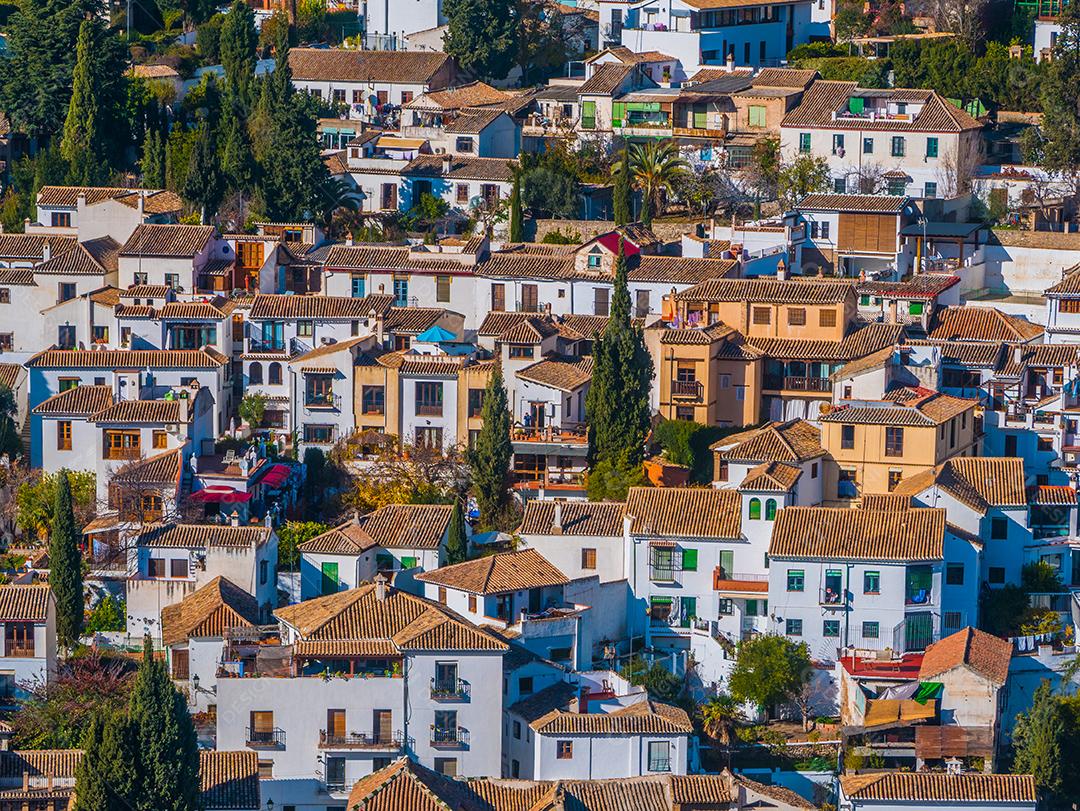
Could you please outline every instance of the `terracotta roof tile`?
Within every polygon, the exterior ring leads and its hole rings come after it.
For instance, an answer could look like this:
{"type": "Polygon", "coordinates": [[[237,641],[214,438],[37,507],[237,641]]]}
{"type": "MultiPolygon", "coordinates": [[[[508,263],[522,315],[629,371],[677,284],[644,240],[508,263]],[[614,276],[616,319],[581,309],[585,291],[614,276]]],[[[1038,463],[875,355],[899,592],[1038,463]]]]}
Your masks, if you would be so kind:
{"type": "Polygon", "coordinates": [[[163,524],[144,527],[136,539],[136,545],[157,548],[185,548],[189,549],[222,548],[242,549],[261,545],[269,539],[272,530],[263,526],[239,526],[208,524],[163,524]]]}
{"type": "Polygon", "coordinates": [[[1016,316],[1008,315],[992,307],[967,306],[941,308],[935,313],[932,326],[928,334],[928,338],[952,341],[1012,341],[1026,342],[1038,339],[1044,332],[1044,327],[1016,316]]]}
{"type": "Polygon", "coordinates": [[[383,326],[385,330],[405,334],[420,334],[434,325],[447,314],[447,310],[440,308],[412,307],[395,307],[390,308],[384,316],[383,326]]]}
{"type": "Polygon", "coordinates": [[[85,195],[87,205],[93,205],[106,200],[114,200],[132,208],[137,208],[139,197],[143,196],[144,210],[147,214],[175,213],[182,210],[183,204],[181,198],[173,192],[165,190],[105,187],[44,186],[38,192],[37,205],[45,207],[76,208],[79,195],[85,195]]]}
{"type": "Polygon", "coordinates": [[[299,545],[299,551],[309,553],[345,555],[357,555],[378,544],[354,521],[348,521],[299,545]]]}
{"type": "Polygon", "coordinates": [[[0,285],[13,286],[36,286],[33,269],[28,268],[4,268],[0,270],[0,285]]]}
{"type": "Polygon", "coordinates": [[[225,319],[233,308],[228,302],[219,299],[220,304],[213,302],[170,302],[160,309],[158,317],[162,319],[181,320],[220,320],[225,319]]]}
{"type": "Polygon", "coordinates": [[[863,495],[860,504],[862,510],[877,510],[902,511],[914,508],[909,495],[894,492],[885,494],[869,494],[863,495]]]}
{"type": "Polygon", "coordinates": [[[124,463],[112,476],[112,480],[118,483],[141,483],[171,485],[179,485],[181,473],[182,447],[155,455],[124,463]]]}
{"type": "Polygon", "coordinates": [[[763,68],[752,78],[752,87],[805,88],[811,84],[818,75],[815,69],[763,68]]]}
{"type": "Polygon", "coordinates": [[[555,709],[540,718],[530,722],[530,727],[541,735],[686,735],[694,731],[686,711],[676,706],[646,699],[610,712],[591,712],[585,713],[555,709]]]}
{"type": "Polygon", "coordinates": [[[741,536],[741,496],[737,491],[708,488],[654,488],[632,487],[628,493],[626,511],[632,518],[630,532],[635,535],[735,539],[741,536]]]}
{"type": "Polygon", "coordinates": [[[374,81],[408,84],[426,84],[432,81],[451,59],[443,52],[403,51],[368,51],[334,48],[292,48],[289,54],[289,63],[294,79],[301,80],[368,83],[374,81]]]}
{"type": "Polygon", "coordinates": [[[806,196],[796,204],[795,208],[805,210],[820,210],[850,212],[865,212],[899,214],[908,203],[907,197],[898,196],[814,193],[806,196]]]}
{"type": "Polygon", "coordinates": [[[916,481],[914,476],[910,482],[901,481],[899,492],[913,496],[935,484],[965,505],[984,514],[992,507],[1023,508],[1028,505],[1023,459],[1011,457],[957,457],[948,460],[935,472],[916,481]]]}
{"type": "Polygon", "coordinates": [[[140,224],[121,248],[119,256],[143,256],[188,258],[196,256],[214,235],[216,230],[213,226],[170,224],[140,224]]]}
{"type": "Polygon", "coordinates": [[[12,234],[2,233],[0,237],[0,258],[7,259],[40,260],[43,258],[43,247],[47,242],[50,246],[52,256],[57,256],[63,252],[73,249],[78,241],[73,237],[65,237],[50,235],[22,234],[12,234]]]}
{"type": "Polygon", "coordinates": [[[0,588],[0,620],[9,621],[46,622],[51,596],[49,586],[42,584],[2,584],[0,588]]]}
{"type": "Polygon", "coordinates": [[[1017,802],[1034,804],[1037,800],[1035,781],[1031,775],[993,774],[954,774],[927,772],[891,772],[874,774],[840,776],[842,792],[849,798],[881,801],[971,803],[987,802],[1002,803],[1017,802]]]}
{"type": "Polygon", "coordinates": [[[9,780],[17,778],[21,782],[24,775],[40,778],[45,777],[73,780],[83,752],[77,749],[44,749],[42,750],[17,750],[0,752],[0,779],[9,780]]]}
{"type": "MultiPolygon", "coordinates": [[[[623,537],[623,520],[626,504],[611,502],[568,501],[559,503],[561,511],[561,534],[570,537],[623,537]]],[[[517,530],[520,535],[544,535],[553,534],[556,511],[556,502],[548,500],[530,499],[526,504],[521,524],[517,530]]]]}
{"type": "Polygon", "coordinates": [[[91,275],[102,275],[116,271],[120,245],[108,235],[92,240],[79,243],[71,250],[65,251],[35,266],[34,272],[38,274],[91,275]]]}
{"type": "Polygon", "coordinates": [[[170,646],[195,638],[222,636],[228,628],[252,627],[259,622],[259,607],[256,598],[224,577],[218,576],[177,603],[167,606],[161,610],[161,631],[163,645],[170,646]]]}
{"type": "Polygon", "coordinates": [[[977,401],[958,398],[932,391],[929,397],[909,401],[878,405],[841,405],[820,416],[821,422],[853,424],[869,424],[923,427],[932,427],[943,423],[962,413],[975,408],[977,401]]]}
{"type": "Polygon", "coordinates": [[[388,505],[359,518],[359,525],[383,548],[425,549],[437,549],[447,528],[454,508],[450,505],[388,505]]]}
{"type": "Polygon", "coordinates": [[[1007,680],[1013,645],[1008,641],[969,626],[931,645],[926,649],[919,673],[919,680],[932,680],[955,667],[965,665],[999,686],[1003,686],[1007,680]]]}
{"type": "Polygon", "coordinates": [[[945,132],[949,133],[982,128],[982,123],[953,105],[933,91],[898,88],[887,91],[894,99],[910,102],[922,102],[922,107],[911,119],[871,119],[860,116],[834,115],[844,112],[849,98],[859,90],[855,82],[817,80],[808,87],[800,104],[784,117],[781,126],[795,128],[821,128],[895,132],[945,132]]]}
{"type": "Polygon", "coordinates": [[[111,386],[78,386],[50,397],[32,409],[32,414],[55,415],[89,416],[98,413],[113,403],[113,391],[111,386]]]}
{"type": "Polygon", "coordinates": [[[760,428],[728,436],[712,445],[711,449],[719,452],[721,457],[727,460],[734,460],[764,462],[770,461],[798,463],[820,457],[826,453],[820,442],[820,430],[811,423],[800,419],[770,423],[760,428]]]}
{"type": "Polygon", "coordinates": [[[677,293],[676,300],[696,302],[750,302],[796,304],[839,304],[855,297],[855,286],[852,282],[760,279],[727,279],[718,278],[708,280],[677,293]]]}
{"type": "Polygon", "coordinates": [[[505,113],[500,109],[487,109],[464,110],[449,123],[445,125],[444,130],[447,134],[479,134],[484,129],[505,113]]]}
{"type": "Polygon", "coordinates": [[[530,548],[515,552],[500,553],[440,568],[417,575],[417,580],[481,595],[486,595],[566,584],[569,580],[566,575],[534,549],[530,548]]]}
{"type": "Polygon", "coordinates": [[[788,492],[795,486],[802,473],[801,468],[779,462],[771,461],[762,464],[750,470],[738,488],[743,491],[780,492],[788,492]]]}
{"type": "Polygon", "coordinates": [[[637,66],[632,63],[628,64],[620,63],[599,64],[591,75],[578,89],[578,95],[611,95],[616,92],[624,80],[637,66]]]}
{"type": "Polygon", "coordinates": [[[216,357],[205,350],[106,350],[102,351],[49,349],[33,356],[26,363],[27,367],[52,368],[100,368],[104,369],[149,368],[216,369],[229,361],[218,353],[216,357]]]}
{"type": "Polygon", "coordinates": [[[512,94],[497,89],[481,81],[476,81],[451,89],[430,91],[404,105],[408,109],[427,109],[458,110],[469,107],[474,107],[502,103],[512,98],[512,94]]]}
{"type": "Polygon", "coordinates": [[[548,358],[516,372],[518,378],[567,392],[571,392],[580,388],[591,380],[593,369],[593,359],[590,355],[578,359],[548,358]]]}
{"type": "Polygon", "coordinates": [[[417,155],[401,171],[402,175],[418,175],[426,177],[438,177],[450,179],[466,179],[510,183],[513,179],[513,168],[517,161],[499,158],[435,155],[417,155]]]}
{"type": "Polygon", "coordinates": [[[839,560],[900,560],[907,561],[940,560],[943,556],[946,510],[939,508],[921,508],[895,512],[823,507],[785,507],[778,512],[768,552],[771,557],[819,558],[839,560]]]}
{"type": "Polygon", "coordinates": [[[181,400],[120,400],[106,407],[93,415],[93,421],[99,423],[107,422],[114,423],[154,423],[173,424],[190,421],[192,410],[186,420],[181,419],[181,400]]]}
{"type": "Polygon", "coordinates": [[[257,294],[254,299],[248,317],[253,320],[270,319],[327,319],[350,320],[369,318],[373,310],[377,316],[383,316],[392,308],[393,296],[377,294],[359,298],[318,295],[287,295],[257,294]]]}
{"type": "Polygon", "coordinates": [[[258,751],[221,751],[199,750],[200,789],[203,808],[212,811],[223,809],[229,811],[258,811],[261,807],[261,801],[258,762],[258,751]]]}
{"type": "Polygon", "coordinates": [[[14,363],[0,363],[0,386],[6,387],[11,390],[15,389],[25,373],[24,367],[20,364],[14,363]]]}

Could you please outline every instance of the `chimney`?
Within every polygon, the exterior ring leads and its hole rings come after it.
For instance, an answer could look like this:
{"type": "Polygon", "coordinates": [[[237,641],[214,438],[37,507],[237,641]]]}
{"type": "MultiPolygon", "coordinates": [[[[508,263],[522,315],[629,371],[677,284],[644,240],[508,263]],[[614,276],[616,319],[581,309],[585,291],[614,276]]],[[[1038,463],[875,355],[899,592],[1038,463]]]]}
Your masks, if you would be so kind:
{"type": "Polygon", "coordinates": [[[781,259],[778,263],[776,269],[776,277],[778,281],[787,281],[787,267],[785,262],[781,259]]]}
{"type": "Polygon", "coordinates": [[[726,60],[725,67],[728,73],[733,72],[735,64],[734,63],[734,50],[731,50],[728,55],[726,60]]]}
{"type": "Polygon", "coordinates": [[[442,170],[444,174],[449,174],[451,170],[452,162],[452,155],[448,154],[444,154],[442,157],[442,170]]]}
{"type": "Polygon", "coordinates": [[[560,535],[563,534],[562,509],[562,501],[556,501],[554,505],[554,514],[552,528],[552,534],[560,535]]]}
{"type": "Polygon", "coordinates": [[[23,772],[23,790],[24,792],[29,790],[29,772],[25,770],[23,772]]]}
{"type": "Polygon", "coordinates": [[[47,262],[51,257],[51,243],[47,238],[42,245],[42,262],[47,262]]]}
{"type": "Polygon", "coordinates": [[[386,597],[386,592],[387,578],[380,573],[374,579],[376,601],[384,602],[386,597]]]}
{"type": "Polygon", "coordinates": [[[345,238],[345,247],[353,247],[354,243],[353,238],[351,233],[345,238]]]}
{"type": "Polygon", "coordinates": [[[145,214],[145,191],[140,190],[138,195],[137,206],[137,210],[139,222],[143,222],[145,214]]]}
{"type": "Polygon", "coordinates": [[[273,524],[272,517],[272,513],[268,510],[264,518],[264,526],[268,529],[272,529],[273,524]]]}
{"type": "Polygon", "coordinates": [[[239,515],[238,511],[234,509],[234,510],[230,517],[230,524],[235,527],[239,526],[239,515]]]}
{"type": "Polygon", "coordinates": [[[1013,359],[1014,363],[1019,364],[1021,363],[1023,352],[1022,346],[1016,346],[1013,350],[1013,359]]]}

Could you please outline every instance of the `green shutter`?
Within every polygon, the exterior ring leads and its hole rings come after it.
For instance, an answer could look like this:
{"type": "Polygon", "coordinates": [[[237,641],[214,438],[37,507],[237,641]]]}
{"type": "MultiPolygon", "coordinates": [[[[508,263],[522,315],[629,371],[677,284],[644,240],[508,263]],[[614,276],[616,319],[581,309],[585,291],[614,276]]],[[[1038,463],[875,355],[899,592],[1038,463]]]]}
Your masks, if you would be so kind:
{"type": "Polygon", "coordinates": [[[849,110],[852,114],[861,115],[864,111],[864,99],[860,97],[853,97],[849,99],[849,110]]]}
{"type": "Polygon", "coordinates": [[[626,108],[626,104],[623,102],[613,102],[612,109],[612,126],[617,128],[622,126],[622,122],[624,117],[624,112],[626,108]]]}
{"type": "Polygon", "coordinates": [[[756,599],[747,599],[745,603],[745,614],[748,616],[758,616],[757,608],[758,600],[756,599]]]}
{"type": "Polygon", "coordinates": [[[401,565],[403,569],[407,569],[415,567],[419,564],[416,557],[410,557],[406,556],[401,558],[401,565]]]}
{"type": "Polygon", "coordinates": [[[339,589],[338,566],[338,562],[323,562],[321,566],[322,584],[321,590],[323,595],[336,593],[339,589]]]}
{"type": "Polygon", "coordinates": [[[707,115],[707,111],[699,111],[695,110],[693,113],[693,127],[699,129],[706,129],[708,124],[707,115]]]}
{"type": "Polygon", "coordinates": [[[596,101],[582,101],[581,123],[582,129],[595,129],[596,125],[596,101]]]}
{"type": "Polygon", "coordinates": [[[650,600],[651,605],[671,605],[674,598],[668,597],[656,596],[658,597],[651,597],[650,600]]]}
{"type": "Polygon", "coordinates": [[[720,566],[722,579],[733,579],[733,550],[720,550],[720,566]]]}
{"type": "Polygon", "coordinates": [[[923,302],[916,302],[912,301],[914,302],[909,302],[908,311],[910,315],[922,315],[924,306],[923,302]]]}
{"type": "Polygon", "coordinates": [[[682,553],[682,567],[684,571],[697,571],[698,553],[697,549],[684,549],[682,553]]]}
{"type": "Polygon", "coordinates": [[[691,618],[696,616],[696,597],[681,597],[681,627],[689,627],[691,623],[691,618]]]}

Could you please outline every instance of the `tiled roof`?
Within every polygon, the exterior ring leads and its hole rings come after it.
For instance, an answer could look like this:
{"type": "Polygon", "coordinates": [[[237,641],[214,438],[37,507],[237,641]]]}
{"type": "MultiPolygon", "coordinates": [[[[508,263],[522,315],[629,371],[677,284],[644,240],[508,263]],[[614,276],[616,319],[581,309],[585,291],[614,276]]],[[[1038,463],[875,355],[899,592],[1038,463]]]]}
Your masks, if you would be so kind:
{"type": "Polygon", "coordinates": [[[120,244],[108,236],[79,243],[75,248],[53,256],[48,260],[35,266],[34,272],[38,274],[93,275],[100,275],[116,271],[120,244]]]}
{"type": "Polygon", "coordinates": [[[1038,338],[1044,333],[1044,327],[1019,317],[1005,314],[995,308],[972,306],[964,306],[941,308],[935,313],[932,325],[928,333],[928,338],[952,341],[985,341],[1028,342],[1038,338]]]}
{"type": "Polygon", "coordinates": [[[291,365],[299,365],[309,361],[314,360],[338,353],[342,351],[352,349],[353,347],[370,340],[370,336],[362,336],[341,341],[335,342],[318,346],[301,355],[294,357],[289,361],[291,365]]]}
{"type": "Polygon", "coordinates": [[[359,518],[359,525],[383,548],[423,549],[437,549],[446,530],[454,508],[450,505],[388,505],[359,518]]]}
{"type": "Polygon", "coordinates": [[[854,284],[850,282],[761,279],[718,279],[708,280],[675,294],[677,300],[697,302],[737,302],[792,304],[840,304],[855,296],[854,284]]]}
{"type": "Polygon", "coordinates": [[[753,68],[738,68],[728,71],[726,67],[708,67],[706,68],[701,68],[689,78],[689,83],[698,84],[719,79],[725,79],[731,77],[748,78],[752,76],[753,72],[753,68]]]}
{"type": "Polygon", "coordinates": [[[910,119],[871,119],[859,116],[833,115],[844,112],[849,98],[857,93],[857,82],[817,80],[808,87],[800,104],[784,117],[780,126],[787,128],[824,128],[903,133],[912,132],[943,132],[950,133],[982,128],[982,124],[967,113],[951,104],[933,91],[914,90],[899,88],[888,91],[895,99],[910,102],[922,102],[922,109],[910,119]]]}
{"type": "Polygon", "coordinates": [[[1028,488],[1029,504],[1064,506],[1077,506],[1077,490],[1069,485],[1036,485],[1028,488]]]}
{"type": "Polygon", "coordinates": [[[441,308],[411,307],[392,307],[384,316],[383,326],[385,330],[404,334],[420,334],[438,322],[448,311],[441,308]]]}
{"type": "Polygon", "coordinates": [[[926,396],[905,400],[894,400],[888,405],[841,405],[820,416],[822,422],[853,424],[871,424],[925,427],[932,427],[948,421],[954,417],[975,407],[978,401],[958,398],[936,392],[929,392],[926,396]]]}
{"type": "Polygon", "coordinates": [[[11,390],[15,389],[24,373],[24,369],[22,364],[12,363],[0,363],[0,386],[4,386],[11,390]]]}
{"type": "Polygon", "coordinates": [[[229,751],[199,750],[200,789],[203,808],[209,811],[258,811],[261,807],[261,801],[258,762],[258,751],[229,751]]]}
{"type": "Polygon", "coordinates": [[[120,292],[120,298],[148,298],[153,299],[166,297],[171,289],[168,285],[154,285],[144,284],[142,285],[132,285],[126,289],[120,292]]]}
{"type": "Polygon", "coordinates": [[[120,250],[120,256],[145,256],[186,258],[195,256],[204,248],[215,232],[214,226],[171,224],[140,224],[120,250]]]}
{"type": "Polygon", "coordinates": [[[749,471],[739,487],[740,490],[749,491],[778,492],[788,492],[795,486],[802,473],[801,468],[779,462],[765,462],[749,471]]]}
{"type": "Polygon", "coordinates": [[[33,269],[28,268],[2,268],[0,271],[0,285],[13,286],[36,286],[33,269]]]}
{"type": "Polygon", "coordinates": [[[681,345],[709,345],[733,335],[737,331],[721,322],[705,327],[684,326],[680,327],[672,327],[662,322],[658,322],[649,328],[660,331],[660,344],[681,345]]]}
{"type": "Polygon", "coordinates": [[[810,69],[762,68],[752,79],[752,87],[805,88],[811,84],[817,76],[817,71],[810,69]]]}
{"type": "Polygon", "coordinates": [[[113,474],[112,480],[121,483],[169,484],[178,485],[180,480],[181,472],[182,448],[176,448],[153,456],[124,463],[122,467],[113,474]]]}
{"type": "Polygon", "coordinates": [[[274,615],[297,631],[303,640],[330,642],[366,640],[390,640],[398,650],[413,649],[506,651],[507,645],[432,602],[386,586],[385,598],[378,600],[377,585],[366,585],[360,587],[277,609],[274,615]]]}
{"type": "Polygon", "coordinates": [[[881,560],[918,561],[942,559],[946,512],[943,508],[920,508],[904,511],[877,511],[824,507],[785,507],[778,512],[768,552],[771,557],[819,558],[841,560],[881,560]]]}
{"type": "Polygon", "coordinates": [[[1048,288],[1044,291],[1044,295],[1051,298],[1060,297],[1080,296],[1080,264],[1066,270],[1063,274],[1062,280],[1048,288]]]}
{"type": "Polygon", "coordinates": [[[984,515],[991,507],[1024,508],[1029,504],[1025,487],[1025,473],[1022,459],[1013,457],[956,457],[946,461],[937,471],[929,471],[924,475],[901,481],[896,491],[908,495],[917,495],[935,484],[962,503],[984,515]]]}
{"type": "MultiPolygon", "coordinates": [[[[362,809],[366,811],[452,811],[479,811],[482,805],[466,794],[465,784],[460,785],[416,763],[406,756],[386,767],[373,772],[357,781],[351,789],[347,803],[348,809],[362,809]]],[[[531,806],[525,806],[520,811],[530,811],[531,806]]]]}
{"type": "Polygon", "coordinates": [[[501,91],[481,81],[475,81],[452,89],[431,91],[402,106],[408,109],[428,109],[436,107],[446,110],[457,110],[469,107],[475,107],[505,102],[511,98],[511,94],[501,91]]]}
{"type": "Polygon", "coordinates": [[[926,649],[919,671],[919,680],[932,680],[955,667],[965,665],[999,686],[1004,685],[1007,680],[1013,645],[1008,641],[969,626],[931,645],[926,649]]]}
{"type": "Polygon", "coordinates": [[[48,349],[35,355],[26,362],[26,367],[55,368],[99,368],[104,369],[151,368],[216,369],[229,361],[218,353],[211,354],[206,350],[105,350],[101,351],[48,349]]]}
{"type": "Polygon", "coordinates": [[[877,351],[846,363],[831,374],[830,378],[834,383],[841,380],[849,380],[856,376],[872,370],[880,370],[888,366],[896,352],[896,348],[892,346],[887,346],[877,351]]]}
{"type": "Polygon", "coordinates": [[[624,80],[636,67],[633,63],[627,64],[619,62],[598,65],[593,72],[592,76],[585,81],[578,89],[578,95],[611,95],[615,93],[624,80]]]}
{"type": "Polygon", "coordinates": [[[88,298],[95,303],[108,307],[114,307],[119,303],[121,291],[119,288],[111,287],[104,287],[89,294],[88,298]]]}
{"type": "Polygon", "coordinates": [[[416,580],[481,595],[490,595],[550,586],[563,585],[569,582],[567,576],[534,549],[529,548],[520,551],[500,553],[440,568],[417,575],[416,580]]]}
{"type": "Polygon", "coordinates": [[[502,158],[491,158],[438,155],[417,155],[401,171],[402,175],[418,175],[426,177],[440,177],[450,179],[466,179],[510,183],[513,179],[513,166],[517,162],[502,158]]]}
{"type": "Polygon", "coordinates": [[[912,340],[907,343],[912,346],[934,346],[940,349],[942,362],[971,367],[994,368],[999,367],[1002,354],[1006,347],[1005,343],[995,342],[969,341],[912,340]]]}
{"type": "MultiPolygon", "coordinates": [[[[177,400],[119,400],[94,414],[93,421],[99,423],[105,422],[118,423],[180,423],[186,421],[181,419],[181,402],[177,400]]],[[[189,420],[193,410],[190,410],[188,420],[189,420]]]]}
{"type": "Polygon", "coordinates": [[[856,289],[860,295],[871,295],[891,298],[914,299],[933,299],[942,292],[960,283],[960,277],[952,274],[921,273],[905,281],[894,282],[882,281],[861,282],[856,289]]]}
{"type": "Polygon", "coordinates": [[[78,241],[73,237],[64,237],[49,235],[23,234],[14,234],[0,233],[0,258],[9,259],[39,260],[43,259],[43,247],[47,242],[50,246],[51,255],[55,257],[61,253],[73,249],[78,241]]]}
{"type": "Polygon", "coordinates": [[[908,203],[907,197],[884,195],[870,195],[815,193],[803,197],[796,205],[796,209],[809,210],[816,210],[899,214],[908,203]]]}
{"type": "Polygon", "coordinates": [[[2,584],[0,588],[0,621],[46,622],[50,598],[50,590],[48,585],[40,584],[2,584]]]}
{"type": "Polygon", "coordinates": [[[299,545],[299,551],[309,553],[345,555],[357,555],[367,549],[376,545],[375,541],[354,521],[350,520],[319,535],[299,545]]]}
{"type": "Polygon", "coordinates": [[[452,121],[443,128],[447,134],[477,134],[505,113],[500,109],[476,109],[474,110],[464,110],[452,121]]]}
{"type": "Polygon", "coordinates": [[[400,374],[404,376],[435,377],[441,376],[446,377],[456,377],[465,367],[461,358],[451,357],[450,358],[415,355],[413,356],[403,356],[398,369],[400,374]]]}
{"type": "Polygon", "coordinates": [[[509,328],[497,337],[501,343],[520,343],[539,344],[546,338],[556,335],[559,331],[557,326],[547,318],[535,315],[528,315],[509,328]]]}
{"type": "Polygon", "coordinates": [[[515,373],[518,378],[567,392],[571,392],[591,381],[593,369],[593,359],[590,355],[578,359],[548,358],[515,373]]]}
{"type": "Polygon", "coordinates": [[[185,548],[189,549],[220,548],[242,549],[263,544],[269,539],[272,530],[263,526],[239,526],[208,524],[164,524],[150,526],[143,528],[136,540],[138,546],[158,548],[185,548]]]}
{"type": "Polygon", "coordinates": [[[450,59],[445,53],[420,51],[368,51],[334,48],[292,48],[289,54],[289,65],[296,80],[366,83],[375,82],[388,82],[398,84],[426,84],[441,71],[450,59]]]}
{"type": "Polygon", "coordinates": [[[530,727],[538,733],[548,735],[687,735],[693,731],[693,727],[685,710],[675,706],[647,699],[610,712],[582,713],[556,709],[530,723],[530,727]]]}
{"type": "Polygon", "coordinates": [[[77,749],[44,749],[40,750],[28,750],[0,751],[0,780],[10,780],[17,779],[20,783],[25,775],[37,778],[74,778],[83,752],[77,749]]]}
{"type": "MultiPolygon", "coordinates": [[[[559,503],[561,510],[561,534],[567,536],[622,537],[625,503],[608,502],[568,501],[559,503]]],[[[522,535],[552,535],[556,516],[556,501],[530,499],[526,504],[521,524],[516,532],[522,535]]]]}
{"type": "Polygon", "coordinates": [[[901,511],[914,508],[910,496],[899,493],[894,492],[882,494],[866,494],[861,497],[860,507],[864,510],[878,510],[901,511]]]}
{"type": "Polygon", "coordinates": [[[659,256],[651,255],[640,255],[630,260],[627,277],[629,282],[653,282],[677,284],[697,284],[710,279],[725,277],[735,271],[740,263],[731,259],[659,256]]]}
{"type": "Polygon", "coordinates": [[[167,303],[159,312],[159,318],[163,319],[190,320],[221,320],[227,317],[229,313],[233,308],[229,302],[220,300],[221,306],[213,302],[181,302],[175,301],[167,303]]]}
{"type": "Polygon", "coordinates": [[[332,319],[351,320],[368,318],[373,310],[377,316],[383,316],[392,308],[393,296],[377,294],[359,298],[318,295],[287,295],[257,294],[254,299],[248,317],[253,320],[268,319],[332,319]]]}
{"type": "Polygon", "coordinates": [[[1034,776],[1028,775],[965,773],[957,774],[926,772],[889,772],[885,773],[840,776],[842,792],[850,799],[874,800],[881,801],[965,803],[1036,803],[1037,794],[1034,776]]]}
{"type": "Polygon", "coordinates": [[[633,487],[628,492],[626,511],[632,519],[630,531],[633,535],[736,539],[741,536],[741,496],[737,491],[708,488],[655,488],[633,487]]]}
{"type": "Polygon", "coordinates": [[[820,442],[820,430],[811,423],[800,419],[770,423],[760,428],[729,436],[713,444],[711,449],[720,451],[721,457],[728,460],[753,461],[802,462],[823,456],[825,451],[820,442]]]}
{"type": "Polygon", "coordinates": [[[69,415],[88,416],[98,413],[113,403],[113,391],[111,386],[88,386],[78,386],[50,397],[37,406],[32,410],[32,414],[55,415],[69,415]]]}
{"type": "Polygon", "coordinates": [[[38,192],[37,205],[47,207],[75,208],[80,194],[86,195],[87,206],[107,200],[115,200],[133,208],[137,208],[139,197],[143,196],[144,210],[146,214],[159,214],[180,212],[183,206],[181,198],[173,192],[165,190],[104,187],[44,186],[38,192]]]}
{"type": "Polygon", "coordinates": [[[1032,344],[1006,344],[999,360],[998,373],[1003,376],[1019,376],[1026,366],[1067,368],[1080,362],[1080,346],[1073,344],[1049,344],[1036,343],[1032,344]]]}
{"type": "Polygon", "coordinates": [[[255,597],[226,578],[218,576],[180,601],[161,609],[161,631],[163,644],[169,646],[195,638],[222,636],[227,628],[252,627],[259,622],[259,607],[255,597]]]}

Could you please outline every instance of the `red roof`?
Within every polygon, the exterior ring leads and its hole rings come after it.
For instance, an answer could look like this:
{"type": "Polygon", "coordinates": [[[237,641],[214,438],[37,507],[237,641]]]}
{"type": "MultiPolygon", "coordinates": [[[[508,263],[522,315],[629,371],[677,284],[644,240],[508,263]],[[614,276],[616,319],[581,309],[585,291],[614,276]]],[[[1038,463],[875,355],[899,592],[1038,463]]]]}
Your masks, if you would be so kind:
{"type": "Polygon", "coordinates": [[[623,245],[623,253],[625,257],[631,257],[640,253],[640,248],[624,236],[616,232],[610,232],[599,237],[597,242],[613,253],[617,254],[619,249],[619,243],[621,238],[623,245]]]}
{"type": "Polygon", "coordinates": [[[841,658],[842,665],[849,675],[864,678],[878,678],[908,680],[918,679],[924,656],[920,653],[903,654],[901,659],[885,660],[855,657],[848,655],[841,658]]]}
{"type": "Polygon", "coordinates": [[[279,487],[288,479],[291,474],[291,470],[289,466],[282,464],[276,464],[271,466],[260,482],[271,489],[279,487]]]}
{"type": "Polygon", "coordinates": [[[221,486],[213,486],[196,491],[191,494],[190,499],[194,502],[229,503],[241,503],[250,501],[252,497],[252,493],[241,492],[223,485],[221,486]]]}

